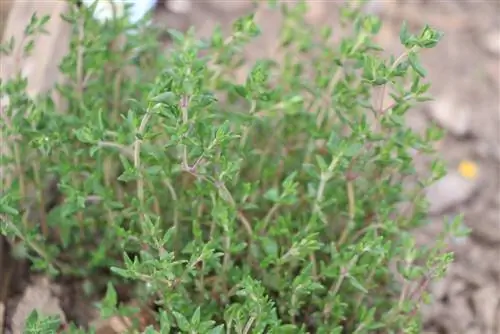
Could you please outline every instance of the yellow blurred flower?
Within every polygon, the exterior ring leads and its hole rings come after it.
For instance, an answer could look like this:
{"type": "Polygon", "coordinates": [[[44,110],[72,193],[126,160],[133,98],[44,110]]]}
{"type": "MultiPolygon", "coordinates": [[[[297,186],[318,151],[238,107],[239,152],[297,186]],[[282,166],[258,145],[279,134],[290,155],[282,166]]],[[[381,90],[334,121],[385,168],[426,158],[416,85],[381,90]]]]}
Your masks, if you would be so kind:
{"type": "Polygon", "coordinates": [[[459,165],[458,170],[461,176],[468,179],[476,179],[478,174],[478,168],[477,164],[473,162],[468,160],[463,160],[459,165]]]}

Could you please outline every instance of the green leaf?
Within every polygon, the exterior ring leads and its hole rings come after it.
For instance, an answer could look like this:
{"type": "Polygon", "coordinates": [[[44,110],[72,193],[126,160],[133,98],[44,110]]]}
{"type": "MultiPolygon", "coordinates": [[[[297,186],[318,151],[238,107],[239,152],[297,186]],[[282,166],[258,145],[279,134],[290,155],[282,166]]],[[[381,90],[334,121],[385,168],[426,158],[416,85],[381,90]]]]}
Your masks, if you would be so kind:
{"type": "Polygon", "coordinates": [[[185,316],[178,312],[174,311],[172,313],[176,321],[177,327],[182,331],[187,332],[189,331],[191,327],[189,322],[188,321],[185,316]]]}
{"type": "Polygon", "coordinates": [[[162,309],[159,313],[160,323],[160,333],[170,333],[171,329],[171,323],[168,314],[163,310],[162,309]]]}
{"type": "Polygon", "coordinates": [[[101,316],[104,318],[108,318],[114,315],[115,314],[118,301],[118,298],[117,293],[113,286],[111,282],[108,281],[107,286],[106,294],[101,303],[101,316]]]}
{"type": "Polygon", "coordinates": [[[352,286],[359,290],[360,291],[366,294],[368,293],[368,290],[355,278],[351,275],[348,275],[347,277],[352,286]]]}
{"type": "Polygon", "coordinates": [[[179,103],[179,99],[175,93],[168,91],[160,94],[150,99],[151,102],[163,103],[164,104],[170,105],[174,105],[179,103]]]}
{"type": "Polygon", "coordinates": [[[159,165],[155,166],[151,166],[147,168],[146,169],[146,173],[151,176],[156,176],[161,174],[163,170],[163,167],[159,165]]]}
{"type": "Polygon", "coordinates": [[[343,151],[344,156],[351,157],[357,156],[363,148],[363,144],[359,143],[351,143],[353,144],[349,144],[343,151]]]}
{"type": "Polygon", "coordinates": [[[315,158],[320,170],[320,171],[324,172],[328,169],[328,165],[324,159],[321,155],[316,155],[315,158]]]}
{"type": "Polygon", "coordinates": [[[280,196],[279,192],[277,188],[271,188],[264,194],[264,198],[270,201],[274,202],[278,202],[280,198],[280,196]]]}
{"type": "Polygon", "coordinates": [[[5,214],[13,216],[15,216],[19,215],[19,211],[5,203],[4,201],[0,201],[0,214],[5,214]]]}
{"type": "Polygon", "coordinates": [[[407,46],[409,40],[411,36],[410,32],[408,30],[408,26],[406,21],[403,21],[400,31],[399,36],[401,44],[407,46]]]}
{"type": "Polygon", "coordinates": [[[279,256],[278,251],[279,253],[279,247],[276,241],[268,237],[263,237],[259,240],[261,240],[263,249],[267,255],[273,257],[273,258],[277,258],[279,256]]]}
{"type": "Polygon", "coordinates": [[[424,78],[426,75],[426,71],[421,65],[418,58],[417,54],[414,52],[410,52],[408,56],[408,59],[411,66],[420,77],[424,78]]]}
{"type": "Polygon", "coordinates": [[[199,307],[197,307],[191,318],[191,325],[196,328],[200,325],[201,315],[201,308],[199,307]]]}
{"type": "Polygon", "coordinates": [[[436,46],[443,36],[443,33],[439,31],[433,29],[427,25],[425,25],[419,37],[420,41],[420,45],[425,48],[432,48],[436,46]]]}
{"type": "Polygon", "coordinates": [[[29,315],[26,321],[25,327],[23,333],[30,334],[53,333],[57,333],[59,329],[61,321],[58,316],[46,316],[39,314],[37,310],[33,310],[29,315]]]}
{"type": "Polygon", "coordinates": [[[181,44],[184,42],[185,38],[184,34],[181,32],[175,29],[170,29],[167,29],[168,32],[175,42],[176,43],[181,44]]]}
{"type": "Polygon", "coordinates": [[[233,85],[233,90],[240,96],[244,98],[247,98],[248,94],[246,87],[242,85],[233,85]]]}

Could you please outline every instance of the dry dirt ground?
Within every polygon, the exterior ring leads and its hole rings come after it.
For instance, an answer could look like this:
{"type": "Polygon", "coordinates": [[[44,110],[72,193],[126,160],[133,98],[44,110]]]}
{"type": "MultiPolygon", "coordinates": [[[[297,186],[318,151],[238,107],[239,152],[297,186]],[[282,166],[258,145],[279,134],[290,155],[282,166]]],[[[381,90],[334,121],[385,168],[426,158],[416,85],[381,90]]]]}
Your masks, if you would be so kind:
{"type": "MultiPolygon", "coordinates": [[[[418,30],[426,23],[446,33],[438,48],[424,52],[423,59],[432,83],[432,93],[436,100],[412,111],[408,119],[409,124],[417,130],[423,130],[429,122],[438,122],[448,133],[438,147],[449,167],[449,175],[427,192],[431,203],[430,225],[417,232],[419,242],[431,244],[450,218],[458,214],[464,214],[465,223],[472,231],[470,238],[450,241],[450,245],[456,252],[456,259],[443,282],[434,282],[431,287],[435,302],[424,310],[427,333],[468,334],[500,334],[500,84],[500,0],[410,0],[372,0],[367,9],[381,16],[385,25],[378,39],[389,53],[399,54],[401,50],[398,35],[401,24],[406,19],[411,29],[418,30]]],[[[175,13],[165,11],[163,3],[157,7],[157,21],[182,30],[191,24],[196,27],[200,35],[208,35],[216,23],[228,24],[235,18],[253,8],[250,0],[192,0],[170,1],[170,7],[175,13]]],[[[258,57],[273,56],[274,43],[279,26],[279,17],[267,11],[260,11],[256,17],[265,33],[247,52],[250,60],[258,57]]],[[[309,20],[330,25],[339,1],[310,0],[309,20]]],[[[40,281],[42,286],[48,282],[40,281]]]]}

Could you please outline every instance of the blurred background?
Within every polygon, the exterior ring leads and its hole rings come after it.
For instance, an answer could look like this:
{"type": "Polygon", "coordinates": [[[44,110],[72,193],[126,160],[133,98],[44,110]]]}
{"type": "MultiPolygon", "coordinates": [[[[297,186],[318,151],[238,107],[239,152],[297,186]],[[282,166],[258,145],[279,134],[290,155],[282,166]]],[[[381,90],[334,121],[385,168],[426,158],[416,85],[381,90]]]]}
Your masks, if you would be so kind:
{"type": "MultiPolygon", "coordinates": [[[[444,280],[433,284],[431,289],[436,301],[424,310],[429,333],[500,333],[500,0],[445,0],[439,1],[417,0],[370,0],[364,10],[382,18],[384,25],[378,37],[378,43],[383,46],[387,54],[400,54],[399,31],[404,20],[414,33],[427,24],[444,32],[444,38],[437,48],[423,51],[423,64],[427,69],[433,100],[411,111],[408,117],[408,124],[417,131],[424,131],[430,122],[438,123],[447,133],[438,148],[448,167],[448,175],[426,192],[431,205],[428,225],[416,232],[418,243],[431,244],[450,219],[463,214],[465,225],[472,231],[468,238],[450,240],[450,246],[456,253],[456,259],[444,280]]],[[[251,0],[157,0],[153,22],[158,25],[184,31],[193,25],[200,37],[208,36],[218,22],[228,29],[232,21],[243,14],[257,10],[256,19],[264,33],[245,50],[249,63],[261,57],[280,57],[275,53],[280,21],[280,13],[254,6],[251,0]]],[[[309,0],[308,21],[312,24],[337,26],[336,12],[342,1],[329,0],[309,0]]],[[[9,11],[16,1],[0,0],[0,34],[4,29],[9,11]]],[[[420,168],[426,169],[426,162],[422,159],[420,168]]],[[[243,79],[245,72],[235,74],[243,79]]]]}

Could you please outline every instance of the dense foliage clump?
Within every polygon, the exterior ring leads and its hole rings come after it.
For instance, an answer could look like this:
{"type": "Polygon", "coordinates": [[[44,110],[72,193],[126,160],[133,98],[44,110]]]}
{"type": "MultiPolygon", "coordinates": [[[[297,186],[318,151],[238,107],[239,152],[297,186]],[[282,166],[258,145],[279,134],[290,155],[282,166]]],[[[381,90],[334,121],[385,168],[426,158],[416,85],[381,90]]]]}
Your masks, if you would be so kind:
{"type": "MultiPolygon", "coordinates": [[[[262,59],[254,63],[244,83],[235,81],[232,74],[244,63],[241,48],[261,33],[251,14],[236,21],[229,36],[217,28],[209,39],[198,40],[190,30],[187,34],[171,31],[173,45],[166,53],[161,50],[154,28],[120,19],[97,24],[88,8],[76,8],[66,19],[74,25],[71,51],[60,66],[69,81],[57,88],[68,103],[67,113],[58,113],[49,97],[28,98],[23,77],[1,83],[1,94],[10,100],[3,112],[2,131],[11,138],[10,153],[1,163],[11,171],[1,202],[2,233],[10,237],[19,256],[30,258],[34,270],[60,277],[85,277],[94,283],[88,293],[108,289],[100,307],[104,316],[121,313],[115,287],[125,284],[131,287],[128,297],[156,306],[157,326],[148,328],[148,333],[361,333],[420,332],[418,308],[429,280],[442,273],[451,256],[437,249],[416,249],[410,231],[426,222],[422,188],[442,175],[442,165],[434,162],[431,179],[414,181],[413,152],[428,154],[441,134],[434,128],[421,137],[405,125],[404,114],[417,103],[425,100],[429,84],[424,83],[425,71],[419,63],[419,50],[436,46],[442,34],[426,26],[416,36],[403,27],[400,36],[405,52],[387,60],[373,40],[382,25],[378,18],[364,14],[357,8],[342,8],[340,15],[344,29],[339,43],[331,43],[332,29],[308,26],[304,21],[305,4],[276,6],[284,15],[280,44],[283,60],[262,59]],[[390,92],[391,104],[380,100],[390,92]]],[[[29,52],[31,39],[43,26],[36,17],[27,31],[25,52],[29,52]]]]}

